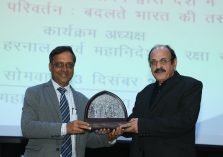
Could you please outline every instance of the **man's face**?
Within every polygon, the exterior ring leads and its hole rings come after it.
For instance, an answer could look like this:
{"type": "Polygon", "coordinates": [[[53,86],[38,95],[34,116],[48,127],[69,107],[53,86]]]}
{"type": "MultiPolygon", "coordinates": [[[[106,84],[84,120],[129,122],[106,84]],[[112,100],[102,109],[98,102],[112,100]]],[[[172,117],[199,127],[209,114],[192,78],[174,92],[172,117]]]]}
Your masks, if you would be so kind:
{"type": "Polygon", "coordinates": [[[150,55],[150,61],[151,71],[156,80],[161,84],[169,78],[173,76],[176,66],[177,62],[176,59],[172,60],[171,59],[171,54],[167,48],[163,47],[160,47],[153,50],[150,55]]]}
{"type": "Polygon", "coordinates": [[[72,79],[74,71],[74,67],[73,56],[70,52],[66,51],[62,53],[54,56],[52,63],[49,63],[49,69],[51,72],[52,77],[54,81],[58,83],[59,85],[63,87],[68,85],[70,80],[72,79]]]}

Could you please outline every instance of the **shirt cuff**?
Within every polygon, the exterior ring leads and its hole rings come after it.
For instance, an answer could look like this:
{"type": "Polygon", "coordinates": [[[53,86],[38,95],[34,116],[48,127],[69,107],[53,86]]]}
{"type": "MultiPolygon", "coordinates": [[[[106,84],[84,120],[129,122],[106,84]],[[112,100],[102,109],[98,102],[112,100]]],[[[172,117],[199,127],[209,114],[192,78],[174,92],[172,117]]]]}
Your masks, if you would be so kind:
{"type": "Polygon", "coordinates": [[[116,143],[117,140],[115,139],[111,141],[108,141],[108,143],[112,145],[116,143]]]}
{"type": "Polygon", "coordinates": [[[67,126],[66,128],[67,123],[62,123],[61,130],[61,136],[63,136],[67,134],[67,126]]]}

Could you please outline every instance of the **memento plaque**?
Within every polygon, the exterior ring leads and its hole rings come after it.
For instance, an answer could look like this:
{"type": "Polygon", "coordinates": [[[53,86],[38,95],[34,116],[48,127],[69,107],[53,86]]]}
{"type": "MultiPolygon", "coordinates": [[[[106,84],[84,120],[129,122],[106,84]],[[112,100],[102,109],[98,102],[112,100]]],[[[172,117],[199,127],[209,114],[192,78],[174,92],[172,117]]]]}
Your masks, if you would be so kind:
{"type": "Polygon", "coordinates": [[[85,121],[89,123],[92,129],[92,130],[101,129],[99,128],[113,129],[117,127],[122,124],[126,123],[127,121],[127,111],[125,106],[123,102],[118,96],[113,93],[106,91],[102,91],[96,94],[89,100],[85,109],[85,121]]]}

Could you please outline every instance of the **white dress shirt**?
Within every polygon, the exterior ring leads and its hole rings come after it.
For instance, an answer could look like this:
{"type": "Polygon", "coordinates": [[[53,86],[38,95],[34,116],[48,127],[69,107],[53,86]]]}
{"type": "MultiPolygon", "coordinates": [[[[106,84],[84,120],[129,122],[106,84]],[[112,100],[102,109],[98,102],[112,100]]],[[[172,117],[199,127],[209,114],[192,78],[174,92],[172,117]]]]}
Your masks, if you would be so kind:
{"type": "MultiPolygon", "coordinates": [[[[68,101],[70,113],[70,121],[77,120],[76,108],[75,105],[72,91],[70,87],[70,85],[69,85],[65,87],[64,87],[67,91],[65,93],[66,98],[68,101]]],[[[72,147],[72,157],[76,157],[76,152],[75,147],[76,149],[75,144],[76,144],[75,141],[76,136],[75,135],[71,135],[72,147]]],[[[61,94],[57,89],[60,87],[55,81],[51,79],[55,90],[57,95],[58,100],[60,103],[60,98],[61,94]]],[[[61,129],[61,136],[66,135],[67,133],[66,124],[68,123],[63,123],[61,129]]]]}

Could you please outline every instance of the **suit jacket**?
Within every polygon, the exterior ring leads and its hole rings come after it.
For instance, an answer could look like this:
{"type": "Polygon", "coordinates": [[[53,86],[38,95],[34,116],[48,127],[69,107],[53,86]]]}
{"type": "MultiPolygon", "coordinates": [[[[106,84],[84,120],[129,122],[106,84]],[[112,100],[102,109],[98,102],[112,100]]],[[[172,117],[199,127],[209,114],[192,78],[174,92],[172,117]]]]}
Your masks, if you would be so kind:
{"type": "MultiPolygon", "coordinates": [[[[29,88],[26,90],[22,112],[21,123],[21,127],[23,136],[29,139],[26,148],[24,156],[27,157],[59,157],[63,138],[61,135],[61,131],[62,121],[59,106],[59,102],[54,89],[53,85],[51,81],[49,82],[29,88]]],[[[101,135],[98,135],[94,133],[86,133],[82,134],[76,134],[76,151],[77,157],[85,157],[85,148],[88,147],[93,148],[106,146],[110,146],[106,137],[101,135]]],[[[84,115],[85,107],[87,103],[88,99],[82,94],[78,92],[71,88],[73,93],[74,100],[77,110],[77,119],[84,121],[84,115]]]]}
{"type": "Polygon", "coordinates": [[[152,105],[150,102],[155,84],[155,83],[149,85],[145,87],[142,91],[137,94],[135,105],[132,113],[129,118],[138,118],[138,129],[139,133],[137,135],[133,135],[131,145],[130,153],[130,157],[195,157],[195,125],[198,117],[200,106],[202,91],[202,83],[196,79],[189,77],[181,76],[176,70],[174,76],[167,80],[165,84],[160,92],[156,97],[152,105]]]}

